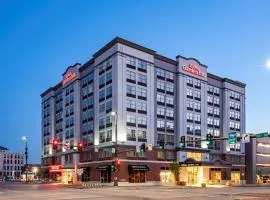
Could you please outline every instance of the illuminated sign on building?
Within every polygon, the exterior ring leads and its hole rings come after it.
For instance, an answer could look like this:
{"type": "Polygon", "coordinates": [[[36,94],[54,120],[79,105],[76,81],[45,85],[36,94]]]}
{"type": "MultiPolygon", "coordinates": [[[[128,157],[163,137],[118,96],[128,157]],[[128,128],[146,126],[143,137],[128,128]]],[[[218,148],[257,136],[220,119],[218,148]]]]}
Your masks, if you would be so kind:
{"type": "Polygon", "coordinates": [[[62,85],[64,85],[73,79],[76,75],[77,74],[73,73],[70,72],[66,74],[63,81],[62,80],[62,85]]]}
{"type": "Polygon", "coordinates": [[[61,172],[62,170],[62,166],[60,165],[52,165],[49,167],[49,171],[52,172],[61,172]]]}
{"type": "Polygon", "coordinates": [[[185,71],[201,77],[205,77],[205,72],[203,72],[200,68],[193,64],[190,64],[186,66],[183,66],[183,70],[185,71]]]}

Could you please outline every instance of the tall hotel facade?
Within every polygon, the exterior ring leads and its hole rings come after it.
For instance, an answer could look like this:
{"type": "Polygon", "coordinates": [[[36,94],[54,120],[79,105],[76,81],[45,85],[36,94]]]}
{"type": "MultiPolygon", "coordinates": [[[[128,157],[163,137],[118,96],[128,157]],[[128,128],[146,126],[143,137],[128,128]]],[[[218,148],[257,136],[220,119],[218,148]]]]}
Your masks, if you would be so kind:
{"type": "Polygon", "coordinates": [[[212,134],[214,138],[227,137],[229,132],[236,132],[240,134],[245,132],[245,84],[226,78],[222,78],[208,72],[208,67],[195,59],[177,56],[175,60],[159,55],[155,51],[126,40],[117,37],[94,54],[92,59],[83,65],[76,64],[67,68],[60,83],[50,88],[41,94],[42,100],[42,167],[45,175],[61,178],[64,183],[79,180],[88,181],[112,182],[117,173],[118,181],[127,183],[158,182],[167,183],[175,180],[169,169],[170,163],[177,162],[181,164],[180,175],[180,181],[195,185],[204,182],[211,184],[230,182],[237,183],[245,179],[245,149],[240,142],[229,146],[226,141],[216,141],[205,147],[200,140],[205,139],[207,134],[212,134]],[[115,157],[110,147],[114,147],[116,139],[117,130],[117,150],[121,165],[119,172],[114,172],[111,168],[115,157]],[[153,145],[153,150],[138,154],[135,149],[143,143],[153,145]],[[53,150],[51,142],[57,138],[61,143],[57,150],[53,150]],[[179,145],[180,136],[186,136],[186,145],[183,149],[179,145]],[[84,148],[80,153],[74,148],[79,142],[83,142],[84,148]],[[161,143],[165,143],[164,150],[157,148],[161,143]],[[117,115],[111,115],[112,111],[117,115]]]}

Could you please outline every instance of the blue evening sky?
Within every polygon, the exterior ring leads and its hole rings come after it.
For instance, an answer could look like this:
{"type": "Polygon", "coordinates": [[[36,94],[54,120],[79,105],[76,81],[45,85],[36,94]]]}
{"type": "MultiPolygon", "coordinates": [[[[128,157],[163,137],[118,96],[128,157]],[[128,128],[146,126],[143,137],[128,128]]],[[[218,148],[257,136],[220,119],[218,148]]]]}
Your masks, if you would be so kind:
{"type": "Polygon", "coordinates": [[[23,1],[1,0],[0,5],[0,89],[1,93],[0,104],[0,132],[1,136],[0,145],[4,146],[13,151],[23,152],[23,143],[20,136],[25,135],[29,136],[30,156],[30,162],[40,162],[41,140],[41,100],[40,95],[43,91],[61,80],[61,75],[68,66],[77,62],[85,62],[91,58],[92,54],[117,35],[153,49],[159,53],[172,58],[179,54],[188,57],[194,57],[209,66],[208,71],[247,83],[246,106],[246,122],[247,131],[252,132],[266,131],[270,129],[269,115],[270,111],[269,103],[270,95],[270,70],[266,69],[265,63],[270,56],[270,0],[253,0],[224,1],[174,0],[163,1],[155,0],[118,0],[111,1],[71,0],[23,1]]]}

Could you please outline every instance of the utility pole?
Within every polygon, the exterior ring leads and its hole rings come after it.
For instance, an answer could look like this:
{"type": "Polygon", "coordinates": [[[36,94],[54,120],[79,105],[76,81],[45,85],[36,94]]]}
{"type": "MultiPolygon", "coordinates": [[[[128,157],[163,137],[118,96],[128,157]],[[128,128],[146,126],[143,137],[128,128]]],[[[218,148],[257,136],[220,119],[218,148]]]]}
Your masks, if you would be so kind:
{"type": "Polygon", "coordinates": [[[28,183],[28,148],[27,139],[29,139],[25,136],[23,136],[22,139],[23,140],[25,141],[25,169],[26,183],[28,183]]]}
{"type": "MultiPolygon", "coordinates": [[[[111,115],[115,117],[115,163],[118,158],[118,152],[117,150],[118,148],[117,137],[118,139],[117,134],[117,117],[118,119],[117,115],[117,112],[111,112],[111,115]]],[[[118,170],[116,170],[114,180],[114,186],[118,186],[118,170]]]]}

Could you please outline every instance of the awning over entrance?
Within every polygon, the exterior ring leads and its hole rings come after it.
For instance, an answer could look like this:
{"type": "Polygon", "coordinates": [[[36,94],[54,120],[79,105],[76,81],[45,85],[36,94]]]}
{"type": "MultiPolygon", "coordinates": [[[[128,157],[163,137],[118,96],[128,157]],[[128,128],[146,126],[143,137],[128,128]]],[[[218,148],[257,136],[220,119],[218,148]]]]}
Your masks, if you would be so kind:
{"type": "Polygon", "coordinates": [[[110,170],[111,166],[109,165],[100,165],[102,166],[98,166],[96,169],[96,170],[101,171],[105,171],[110,170]]]}
{"type": "Polygon", "coordinates": [[[181,162],[179,163],[181,167],[189,167],[200,166],[216,168],[231,168],[232,166],[232,164],[228,162],[221,160],[216,160],[207,162],[203,161],[196,161],[196,160],[192,158],[189,158],[184,161],[186,162],[181,162]]]}
{"type": "Polygon", "coordinates": [[[128,165],[128,170],[131,171],[149,171],[149,167],[146,165],[128,165]]]}

